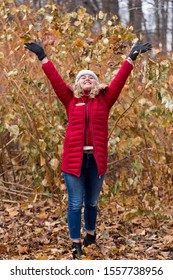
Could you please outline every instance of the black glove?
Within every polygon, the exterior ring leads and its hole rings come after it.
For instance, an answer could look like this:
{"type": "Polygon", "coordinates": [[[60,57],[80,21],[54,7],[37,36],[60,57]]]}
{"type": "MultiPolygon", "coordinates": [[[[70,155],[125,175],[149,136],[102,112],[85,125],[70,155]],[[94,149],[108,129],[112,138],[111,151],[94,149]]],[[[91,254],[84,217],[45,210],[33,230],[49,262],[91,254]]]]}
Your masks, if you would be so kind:
{"type": "Polygon", "coordinates": [[[44,59],[46,56],[46,55],[42,46],[40,42],[36,43],[32,42],[33,43],[27,43],[23,44],[26,46],[24,47],[36,54],[38,58],[40,61],[44,59]]]}
{"type": "Polygon", "coordinates": [[[127,56],[130,57],[134,62],[134,59],[135,61],[139,53],[143,53],[148,51],[152,49],[152,45],[150,43],[146,43],[142,45],[141,44],[137,44],[133,47],[132,48],[129,55],[127,56]]]}

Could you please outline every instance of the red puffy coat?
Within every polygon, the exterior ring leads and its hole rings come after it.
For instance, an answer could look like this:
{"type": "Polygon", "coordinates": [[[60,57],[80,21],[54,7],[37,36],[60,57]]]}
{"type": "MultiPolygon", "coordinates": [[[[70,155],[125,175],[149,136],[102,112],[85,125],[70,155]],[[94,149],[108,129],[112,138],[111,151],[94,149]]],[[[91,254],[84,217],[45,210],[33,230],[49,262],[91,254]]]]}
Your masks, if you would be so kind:
{"type": "Polygon", "coordinates": [[[79,177],[83,158],[83,147],[86,143],[86,121],[89,115],[90,125],[88,129],[91,141],[94,148],[94,155],[100,177],[106,173],[108,150],[107,151],[108,137],[108,118],[110,109],[117,99],[125,83],[133,68],[132,64],[125,60],[115,77],[110,84],[105,90],[101,90],[96,97],[88,100],[88,102],[82,98],[78,98],[74,97],[72,89],[65,83],[55,68],[51,61],[49,61],[41,66],[51,83],[54,90],[58,97],[65,106],[68,117],[68,125],[66,130],[66,134],[64,142],[64,147],[62,159],[62,171],[75,175],[79,177]]]}

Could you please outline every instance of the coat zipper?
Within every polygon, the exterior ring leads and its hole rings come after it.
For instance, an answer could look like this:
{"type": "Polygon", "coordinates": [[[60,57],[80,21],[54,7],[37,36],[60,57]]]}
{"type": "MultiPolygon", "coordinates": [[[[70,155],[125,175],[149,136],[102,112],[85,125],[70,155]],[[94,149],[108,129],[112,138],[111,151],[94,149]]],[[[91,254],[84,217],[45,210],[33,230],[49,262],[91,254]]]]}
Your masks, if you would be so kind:
{"type": "MultiPolygon", "coordinates": [[[[96,162],[96,163],[98,170],[98,175],[99,173],[99,163],[97,159],[97,155],[95,143],[94,138],[94,130],[93,126],[92,113],[91,116],[91,120],[92,132],[92,136],[94,151],[94,155],[96,162]]],[[[90,108],[90,113],[92,110],[91,111],[93,104],[93,103],[92,101],[90,108]]],[[[100,174],[99,177],[100,178],[101,178],[100,174]]]]}
{"type": "Polygon", "coordinates": [[[85,109],[85,134],[84,145],[88,146],[88,101],[85,106],[86,106],[85,109]]]}
{"type": "MultiPolygon", "coordinates": [[[[84,125],[83,140],[83,144],[84,145],[86,133],[86,105],[88,105],[84,102],[85,103],[84,108],[84,125]]],[[[80,173],[81,175],[81,170],[83,159],[83,146],[82,147],[82,152],[81,150],[82,154],[80,166],[80,173]]]]}

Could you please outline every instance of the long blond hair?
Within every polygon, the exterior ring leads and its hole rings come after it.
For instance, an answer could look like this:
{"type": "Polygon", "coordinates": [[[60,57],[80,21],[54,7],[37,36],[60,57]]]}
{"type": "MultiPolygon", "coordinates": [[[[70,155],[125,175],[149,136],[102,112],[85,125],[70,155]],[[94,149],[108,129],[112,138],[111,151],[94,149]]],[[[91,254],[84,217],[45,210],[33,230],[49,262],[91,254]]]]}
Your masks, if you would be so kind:
{"type": "MultiPolygon", "coordinates": [[[[89,94],[89,98],[94,98],[98,95],[100,91],[105,89],[108,87],[106,86],[108,85],[104,84],[97,83],[93,89],[91,90],[89,94]]],[[[76,83],[74,86],[74,88],[73,92],[75,97],[78,98],[82,98],[80,97],[84,96],[84,93],[81,88],[79,84],[80,83],[76,83]]]]}

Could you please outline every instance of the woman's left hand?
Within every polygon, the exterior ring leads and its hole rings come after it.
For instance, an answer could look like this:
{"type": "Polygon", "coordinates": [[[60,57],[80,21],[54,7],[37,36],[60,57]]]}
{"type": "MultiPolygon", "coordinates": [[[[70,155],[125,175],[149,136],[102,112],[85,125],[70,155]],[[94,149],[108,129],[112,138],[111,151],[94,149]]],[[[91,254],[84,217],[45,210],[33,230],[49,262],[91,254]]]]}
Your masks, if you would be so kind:
{"type": "Polygon", "coordinates": [[[132,48],[130,52],[129,56],[133,61],[136,60],[137,56],[141,53],[144,53],[152,49],[152,45],[150,43],[147,43],[143,44],[137,44],[133,47],[132,48]]]}

